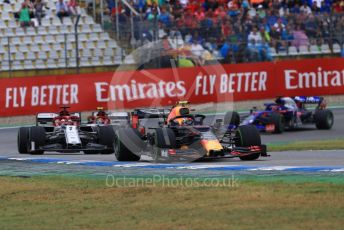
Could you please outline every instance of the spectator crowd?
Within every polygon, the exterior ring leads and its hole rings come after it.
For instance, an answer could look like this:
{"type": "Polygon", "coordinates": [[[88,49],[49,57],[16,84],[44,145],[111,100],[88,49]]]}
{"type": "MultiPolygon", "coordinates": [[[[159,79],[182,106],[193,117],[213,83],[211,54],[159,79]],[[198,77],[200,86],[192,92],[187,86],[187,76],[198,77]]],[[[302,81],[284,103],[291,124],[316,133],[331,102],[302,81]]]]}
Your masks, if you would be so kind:
{"type": "Polygon", "coordinates": [[[227,62],[258,61],[271,60],[270,47],[274,47],[277,52],[283,52],[291,45],[297,48],[301,46],[317,45],[337,43],[342,46],[343,42],[344,16],[344,0],[211,0],[136,0],[128,1],[139,14],[133,16],[127,6],[118,1],[118,8],[113,0],[107,0],[108,11],[114,23],[118,20],[120,25],[120,33],[131,26],[129,25],[132,16],[135,24],[134,40],[153,40],[157,34],[166,34],[165,39],[180,36],[189,48],[196,52],[220,57],[227,62]]]}
{"type": "MultiPolygon", "coordinates": [[[[44,0],[24,0],[21,5],[20,11],[14,13],[19,22],[21,27],[26,28],[24,27],[35,26],[35,22],[31,19],[36,19],[38,27],[42,25],[42,20],[46,15],[47,12],[51,10],[47,4],[44,0]]],[[[77,0],[70,0],[67,2],[63,0],[58,0],[56,4],[56,14],[60,19],[63,24],[63,17],[71,16],[78,14],[77,8],[78,4],[77,0]]],[[[4,2],[10,4],[10,2],[6,1],[4,2]]]]}

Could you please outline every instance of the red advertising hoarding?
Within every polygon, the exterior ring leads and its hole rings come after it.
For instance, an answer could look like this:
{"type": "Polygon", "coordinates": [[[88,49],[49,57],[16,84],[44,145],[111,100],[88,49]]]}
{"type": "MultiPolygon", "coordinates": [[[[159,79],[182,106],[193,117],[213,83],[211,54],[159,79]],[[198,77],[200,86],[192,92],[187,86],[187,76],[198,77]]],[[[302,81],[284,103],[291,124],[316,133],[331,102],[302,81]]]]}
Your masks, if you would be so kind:
{"type": "Polygon", "coordinates": [[[325,95],[344,94],[344,58],[333,58],[331,59],[314,59],[295,61],[284,61],[265,63],[226,65],[216,65],[204,67],[147,70],[139,71],[118,71],[114,73],[103,73],[57,76],[3,79],[0,80],[1,104],[0,116],[30,115],[45,111],[55,111],[62,105],[70,105],[73,111],[79,111],[94,110],[97,106],[101,106],[112,109],[117,109],[152,106],[168,106],[180,99],[185,99],[195,103],[238,101],[271,98],[281,95],[291,96],[296,95],[325,95]]]}

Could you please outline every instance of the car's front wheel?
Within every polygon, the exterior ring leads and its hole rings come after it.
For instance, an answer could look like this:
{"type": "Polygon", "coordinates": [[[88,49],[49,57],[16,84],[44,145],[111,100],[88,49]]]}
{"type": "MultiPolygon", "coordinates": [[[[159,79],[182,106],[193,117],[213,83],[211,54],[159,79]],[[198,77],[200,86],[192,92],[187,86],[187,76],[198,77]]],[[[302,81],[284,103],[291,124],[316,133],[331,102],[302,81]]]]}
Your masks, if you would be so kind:
{"type": "Polygon", "coordinates": [[[144,144],[141,138],[139,133],[136,129],[130,128],[121,128],[116,131],[115,141],[115,145],[114,149],[115,155],[118,161],[139,161],[140,159],[140,153],[142,150],[144,146],[144,144]]]}
{"type": "Polygon", "coordinates": [[[107,146],[107,149],[101,151],[101,154],[110,154],[114,153],[114,148],[115,134],[114,130],[112,126],[100,126],[99,129],[99,144],[101,144],[107,146]]]}
{"type": "Polygon", "coordinates": [[[270,117],[271,124],[272,123],[275,127],[273,134],[274,133],[275,133],[279,134],[284,132],[285,126],[284,122],[284,118],[281,114],[277,113],[272,113],[270,117]]]}
{"type": "MultiPolygon", "coordinates": [[[[243,147],[260,146],[261,144],[261,139],[258,131],[255,126],[251,125],[242,125],[244,126],[239,126],[235,134],[235,145],[238,147],[243,147]]],[[[245,156],[238,157],[242,160],[247,161],[249,161],[259,159],[260,153],[254,153],[256,154],[252,154],[245,156]]]]}
{"type": "Polygon", "coordinates": [[[34,145],[34,150],[29,153],[36,155],[40,155],[44,153],[44,151],[39,149],[45,145],[46,137],[45,129],[43,127],[39,126],[34,126],[29,128],[29,143],[33,143],[34,145]]]}
{"type": "Polygon", "coordinates": [[[165,149],[175,149],[176,147],[176,138],[174,133],[172,129],[168,128],[157,128],[155,131],[154,136],[153,155],[153,159],[156,163],[157,162],[161,161],[163,157],[165,158],[168,156],[162,156],[162,150],[165,149]]]}
{"type": "Polygon", "coordinates": [[[18,131],[17,142],[18,152],[21,154],[25,154],[29,153],[29,128],[27,127],[20,127],[18,131]]]}

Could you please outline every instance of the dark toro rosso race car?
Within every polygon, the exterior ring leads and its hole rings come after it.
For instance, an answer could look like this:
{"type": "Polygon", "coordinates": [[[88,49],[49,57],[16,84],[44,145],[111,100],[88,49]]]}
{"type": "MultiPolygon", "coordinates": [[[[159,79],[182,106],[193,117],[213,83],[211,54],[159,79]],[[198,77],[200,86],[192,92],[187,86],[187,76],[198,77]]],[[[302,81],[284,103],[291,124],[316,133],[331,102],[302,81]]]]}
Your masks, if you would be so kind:
{"type": "Polygon", "coordinates": [[[292,129],[300,127],[306,124],[314,124],[319,129],[331,129],[334,122],[334,117],[331,110],[326,109],[326,103],[323,97],[313,96],[314,97],[297,96],[295,97],[278,97],[274,103],[265,103],[265,110],[259,111],[254,107],[251,111],[249,116],[242,121],[241,125],[246,125],[250,124],[255,125],[258,130],[273,133],[282,133],[287,128],[292,129]],[[312,110],[305,107],[310,104],[316,105],[316,108],[312,110]]]}
{"type": "Polygon", "coordinates": [[[39,113],[36,117],[36,126],[28,127],[21,127],[18,132],[18,137],[17,141],[19,153],[24,154],[28,153],[33,154],[42,154],[46,151],[50,151],[67,153],[83,151],[86,154],[96,154],[94,153],[110,154],[114,152],[113,144],[115,137],[115,133],[113,127],[109,125],[110,120],[105,113],[93,116],[94,121],[89,120],[87,124],[81,124],[81,113],[70,113],[67,109],[70,107],[60,107],[63,109],[58,113],[39,113]],[[102,121],[101,123],[96,121],[102,121]]]}
{"type": "Polygon", "coordinates": [[[149,155],[157,162],[190,161],[201,159],[225,158],[238,157],[242,160],[253,160],[257,159],[261,156],[267,156],[266,150],[266,146],[262,145],[259,133],[255,126],[251,125],[247,125],[239,126],[231,112],[227,113],[224,119],[217,119],[214,125],[204,125],[205,116],[198,114],[191,114],[189,109],[188,102],[183,101],[176,104],[171,110],[161,109],[137,109],[132,112],[131,117],[131,127],[116,129],[115,154],[118,161],[139,161],[142,155],[149,155]],[[143,124],[142,119],[156,119],[154,127],[152,122],[143,124]]]}

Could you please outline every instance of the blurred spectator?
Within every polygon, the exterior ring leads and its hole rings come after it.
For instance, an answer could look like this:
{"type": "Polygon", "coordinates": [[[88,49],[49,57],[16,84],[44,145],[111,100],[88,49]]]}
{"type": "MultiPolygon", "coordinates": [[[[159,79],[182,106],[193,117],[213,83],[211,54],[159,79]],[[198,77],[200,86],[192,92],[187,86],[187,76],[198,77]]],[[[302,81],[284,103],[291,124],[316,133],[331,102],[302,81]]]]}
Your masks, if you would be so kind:
{"type": "Polygon", "coordinates": [[[249,40],[247,47],[247,52],[248,60],[251,62],[256,62],[260,60],[259,55],[258,45],[257,44],[255,40],[253,39],[251,40],[249,40]]]}
{"type": "Polygon", "coordinates": [[[302,12],[307,15],[311,14],[312,12],[311,8],[309,7],[306,1],[305,1],[301,7],[300,8],[300,12],[302,12]]]}
{"type": "Polygon", "coordinates": [[[67,3],[68,7],[68,11],[70,15],[78,15],[78,1],[76,0],[69,0],[68,5],[67,3]]]}
{"type": "Polygon", "coordinates": [[[158,17],[160,22],[164,24],[166,26],[170,26],[170,17],[171,17],[169,13],[166,9],[165,7],[162,7],[161,11],[158,17]]]}
{"type": "Polygon", "coordinates": [[[259,43],[262,42],[262,37],[260,32],[258,32],[257,27],[253,27],[253,28],[249,35],[248,36],[248,41],[255,41],[255,43],[259,43]]]}
{"type": "Polygon", "coordinates": [[[290,9],[290,13],[297,14],[299,14],[301,12],[300,7],[298,4],[296,4],[290,9]]]}
{"type": "Polygon", "coordinates": [[[344,7],[344,1],[336,1],[338,2],[334,2],[333,7],[334,12],[337,13],[343,13],[344,7]]]}
{"type": "Polygon", "coordinates": [[[36,0],[34,4],[35,14],[36,19],[37,19],[39,26],[41,26],[41,23],[42,19],[44,16],[45,15],[44,12],[43,8],[46,7],[46,3],[42,0],[36,0]]]}
{"type": "Polygon", "coordinates": [[[315,17],[311,14],[310,14],[305,21],[304,26],[305,24],[305,30],[307,35],[311,37],[315,37],[317,32],[318,24],[315,19],[315,17]]]}
{"type": "Polygon", "coordinates": [[[223,58],[223,59],[227,59],[229,54],[230,48],[230,46],[228,42],[225,42],[221,48],[220,49],[220,53],[223,58]]]}
{"type": "Polygon", "coordinates": [[[269,32],[268,34],[268,30],[267,32],[263,26],[260,28],[260,32],[262,39],[262,41],[265,42],[269,43],[271,42],[271,38],[269,32]]]}
{"type": "Polygon", "coordinates": [[[294,38],[293,34],[291,30],[291,26],[288,26],[284,29],[283,30],[281,34],[281,39],[285,41],[292,41],[294,38]]]}
{"type": "MultiPolygon", "coordinates": [[[[134,33],[135,39],[143,39],[154,40],[156,34],[162,35],[167,34],[173,40],[172,28],[178,28],[178,37],[182,38],[184,42],[192,42],[191,46],[193,51],[206,48],[216,56],[216,51],[220,50],[220,55],[230,62],[230,57],[236,57],[240,61],[245,61],[250,59],[265,60],[271,60],[268,45],[276,48],[277,52],[285,49],[291,45],[301,45],[329,43],[343,44],[343,37],[342,33],[344,22],[343,15],[344,1],[324,0],[206,0],[197,1],[193,0],[131,0],[132,4],[138,12],[142,12],[141,19],[135,20],[140,23],[135,24],[134,33]],[[254,51],[248,55],[250,49],[254,51]]],[[[130,14],[125,10],[126,19],[124,27],[130,32],[130,14]]],[[[114,14],[122,11],[114,10],[114,0],[107,0],[108,6],[114,14]]],[[[119,9],[127,9],[120,4],[119,9]]],[[[196,55],[201,56],[204,52],[196,55]]]]}
{"type": "Polygon", "coordinates": [[[112,9],[116,7],[115,0],[106,0],[107,5],[109,12],[112,12],[112,9]]]}
{"type": "Polygon", "coordinates": [[[35,10],[33,2],[29,0],[25,0],[24,2],[28,8],[30,16],[30,18],[34,18],[35,16],[35,10]]]}
{"type": "Polygon", "coordinates": [[[178,66],[181,67],[193,67],[195,66],[193,62],[185,57],[181,56],[183,57],[179,57],[178,60],[178,66]]]}
{"type": "Polygon", "coordinates": [[[197,56],[201,56],[203,54],[204,50],[204,48],[200,45],[199,41],[196,40],[198,39],[194,39],[192,45],[191,44],[191,48],[190,52],[191,51],[193,55],[197,56]]]}
{"type": "Polygon", "coordinates": [[[294,40],[292,41],[292,45],[298,48],[298,47],[303,46],[308,46],[309,44],[309,40],[304,30],[302,30],[300,25],[299,24],[293,32],[292,32],[294,40]]]}
{"type": "Polygon", "coordinates": [[[30,16],[29,9],[26,3],[23,3],[21,8],[19,12],[19,18],[20,26],[24,28],[30,26],[34,26],[34,23],[31,21],[30,16]]]}
{"type": "Polygon", "coordinates": [[[320,11],[322,13],[330,13],[331,11],[331,9],[328,4],[327,5],[325,1],[323,1],[321,2],[320,11]]]}
{"type": "Polygon", "coordinates": [[[63,0],[58,0],[58,2],[56,4],[56,9],[57,15],[60,19],[61,23],[63,23],[63,17],[65,17],[69,16],[69,13],[67,5],[63,0]]]}
{"type": "Polygon", "coordinates": [[[315,4],[319,9],[321,6],[322,2],[326,1],[324,0],[311,0],[312,4],[314,5],[315,4]]]}
{"type": "Polygon", "coordinates": [[[197,12],[194,13],[195,16],[198,21],[201,21],[205,19],[205,14],[202,8],[198,8],[197,12]]]}
{"type": "Polygon", "coordinates": [[[257,14],[260,19],[262,19],[266,17],[266,13],[265,10],[264,10],[262,5],[259,5],[258,8],[257,14]]]}
{"type": "Polygon", "coordinates": [[[276,31],[280,33],[285,27],[285,26],[282,19],[280,17],[275,24],[273,26],[276,30],[276,31]]]}

